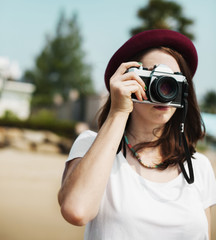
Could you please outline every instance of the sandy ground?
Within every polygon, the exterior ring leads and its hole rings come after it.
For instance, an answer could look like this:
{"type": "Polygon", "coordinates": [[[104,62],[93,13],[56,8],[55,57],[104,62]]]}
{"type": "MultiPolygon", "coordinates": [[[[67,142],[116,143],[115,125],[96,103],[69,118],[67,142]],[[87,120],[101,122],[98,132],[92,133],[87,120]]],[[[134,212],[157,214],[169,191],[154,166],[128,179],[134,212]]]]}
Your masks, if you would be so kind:
{"type": "Polygon", "coordinates": [[[60,213],[57,198],[57,193],[60,186],[62,172],[63,172],[66,156],[62,155],[46,154],[41,154],[8,149],[4,150],[0,150],[0,240],[79,240],[83,239],[84,228],[76,227],[69,224],[63,219],[60,213]]]}
{"type": "MultiPolygon", "coordinates": [[[[12,149],[4,149],[0,151],[0,240],[79,240],[83,239],[84,227],[76,227],[69,224],[63,219],[60,213],[57,198],[57,193],[60,186],[61,177],[64,167],[64,163],[66,156],[62,155],[46,154],[30,152],[25,152],[12,149]]],[[[212,225],[213,235],[212,240],[216,240],[216,209],[214,207],[212,217],[213,218],[212,225]]],[[[216,174],[216,153],[208,153],[215,171],[216,174]]]]}

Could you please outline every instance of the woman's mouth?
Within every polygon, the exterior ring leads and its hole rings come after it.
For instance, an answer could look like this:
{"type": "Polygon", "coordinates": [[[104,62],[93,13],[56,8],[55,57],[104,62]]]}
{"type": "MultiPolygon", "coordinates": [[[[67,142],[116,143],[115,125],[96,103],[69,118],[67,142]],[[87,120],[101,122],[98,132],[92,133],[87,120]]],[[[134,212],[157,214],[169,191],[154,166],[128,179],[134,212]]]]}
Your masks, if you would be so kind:
{"type": "Polygon", "coordinates": [[[156,108],[158,110],[165,111],[169,109],[169,106],[154,106],[154,108],[156,108]]]}

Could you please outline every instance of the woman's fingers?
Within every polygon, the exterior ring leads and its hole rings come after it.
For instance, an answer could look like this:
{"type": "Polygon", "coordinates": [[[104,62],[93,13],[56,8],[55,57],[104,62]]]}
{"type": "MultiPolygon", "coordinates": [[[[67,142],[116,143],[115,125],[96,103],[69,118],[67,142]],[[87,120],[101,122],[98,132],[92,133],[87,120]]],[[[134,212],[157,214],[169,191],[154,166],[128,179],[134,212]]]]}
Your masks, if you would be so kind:
{"type": "Polygon", "coordinates": [[[145,84],[143,80],[134,72],[129,72],[127,73],[126,74],[125,72],[123,81],[129,81],[126,79],[130,79],[135,81],[140,85],[143,99],[147,100],[147,97],[145,91],[145,84]]]}
{"type": "Polygon", "coordinates": [[[147,100],[146,94],[142,86],[135,80],[127,80],[129,81],[124,81],[123,85],[128,87],[128,91],[130,92],[130,96],[134,93],[139,101],[143,101],[144,99],[147,100]]]}
{"type": "Polygon", "coordinates": [[[139,77],[137,73],[133,72],[127,72],[128,69],[132,67],[140,67],[140,64],[136,62],[128,62],[126,63],[122,63],[116,71],[115,73],[110,80],[110,89],[112,102],[112,106],[117,110],[128,111],[126,112],[132,111],[133,107],[133,103],[131,97],[132,94],[135,94],[136,98],[140,101],[147,100],[147,97],[145,91],[145,84],[143,80],[139,77]]]}
{"type": "Polygon", "coordinates": [[[114,75],[113,76],[117,75],[121,75],[125,73],[129,68],[134,67],[140,67],[140,64],[137,62],[134,61],[130,62],[122,63],[116,71],[114,75]]]}
{"type": "MultiPolygon", "coordinates": [[[[136,90],[141,92],[142,99],[140,100],[140,97],[137,99],[139,100],[142,101],[143,99],[147,100],[147,97],[145,91],[145,84],[143,80],[134,72],[128,72],[121,75],[117,75],[117,74],[111,79],[110,84],[111,89],[113,88],[111,87],[117,83],[121,83],[128,82],[130,84],[136,84],[140,87],[136,90]]],[[[140,94],[141,93],[132,92],[140,96],[140,94]]],[[[120,84],[119,87],[121,87],[120,84]]]]}
{"type": "Polygon", "coordinates": [[[143,80],[134,72],[127,72],[128,69],[132,67],[140,67],[140,63],[136,62],[129,62],[125,63],[122,63],[116,71],[114,75],[112,76],[111,80],[116,79],[116,77],[121,76],[128,76],[124,79],[128,80],[130,79],[137,80],[141,86],[142,86],[144,90],[145,88],[145,84],[143,80]]]}

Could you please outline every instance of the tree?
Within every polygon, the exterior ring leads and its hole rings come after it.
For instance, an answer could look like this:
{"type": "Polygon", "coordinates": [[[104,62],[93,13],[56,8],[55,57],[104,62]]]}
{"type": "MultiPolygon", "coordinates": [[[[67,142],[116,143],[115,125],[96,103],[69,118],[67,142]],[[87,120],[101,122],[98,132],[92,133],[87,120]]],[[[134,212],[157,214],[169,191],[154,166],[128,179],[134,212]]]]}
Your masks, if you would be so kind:
{"type": "Polygon", "coordinates": [[[206,93],[203,99],[201,106],[201,110],[204,112],[210,113],[214,113],[215,115],[216,111],[216,92],[214,91],[210,91],[206,93]]]}
{"type": "Polygon", "coordinates": [[[57,24],[55,33],[53,37],[49,36],[47,37],[45,45],[41,52],[36,59],[34,69],[26,71],[24,78],[28,81],[33,82],[36,86],[36,90],[33,99],[35,104],[51,104],[55,95],[58,94],[65,100],[67,100],[70,91],[73,89],[77,90],[82,96],[93,92],[93,88],[90,71],[91,70],[90,66],[85,63],[84,60],[85,55],[82,49],[82,40],[79,27],[77,23],[77,16],[75,15],[69,20],[66,19],[64,13],[61,14],[57,24]]]}
{"type": "Polygon", "coordinates": [[[146,30],[155,29],[168,29],[177,31],[187,36],[192,40],[194,39],[194,35],[190,32],[189,33],[188,28],[192,23],[193,25],[193,20],[185,17],[183,14],[182,7],[178,4],[174,2],[170,1],[160,0],[149,0],[149,2],[147,6],[138,10],[137,15],[142,21],[142,25],[131,30],[131,35],[134,35],[138,33],[146,30]]]}

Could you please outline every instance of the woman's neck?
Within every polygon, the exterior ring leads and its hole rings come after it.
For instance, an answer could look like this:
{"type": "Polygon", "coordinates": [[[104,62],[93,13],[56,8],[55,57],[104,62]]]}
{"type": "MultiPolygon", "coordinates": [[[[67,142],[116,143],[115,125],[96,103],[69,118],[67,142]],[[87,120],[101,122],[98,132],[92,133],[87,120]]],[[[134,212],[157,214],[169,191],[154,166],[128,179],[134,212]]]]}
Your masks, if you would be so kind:
{"type": "Polygon", "coordinates": [[[141,142],[150,142],[158,140],[162,133],[163,126],[153,124],[145,122],[140,123],[136,118],[136,120],[131,117],[131,118],[129,121],[127,129],[126,128],[126,133],[133,143],[133,145],[134,145],[141,142]]]}

